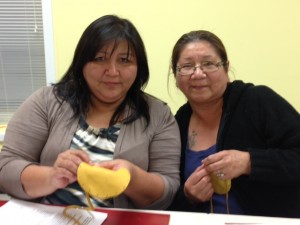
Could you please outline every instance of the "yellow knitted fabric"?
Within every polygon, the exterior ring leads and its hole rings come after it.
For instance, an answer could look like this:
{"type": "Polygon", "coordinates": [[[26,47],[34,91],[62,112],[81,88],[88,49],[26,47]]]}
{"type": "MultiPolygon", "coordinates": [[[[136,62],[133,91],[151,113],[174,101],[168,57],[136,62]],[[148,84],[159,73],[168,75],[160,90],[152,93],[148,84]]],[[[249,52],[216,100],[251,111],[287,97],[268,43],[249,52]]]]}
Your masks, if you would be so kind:
{"type": "MultiPolygon", "coordinates": [[[[228,197],[231,186],[231,180],[224,180],[219,178],[216,174],[212,173],[211,176],[213,188],[215,193],[222,195],[226,194],[226,204],[227,212],[229,215],[229,206],[228,197]]],[[[211,213],[213,213],[214,212],[213,207],[213,200],[211,197],[210,201],[211,209],[211,213]]]]}

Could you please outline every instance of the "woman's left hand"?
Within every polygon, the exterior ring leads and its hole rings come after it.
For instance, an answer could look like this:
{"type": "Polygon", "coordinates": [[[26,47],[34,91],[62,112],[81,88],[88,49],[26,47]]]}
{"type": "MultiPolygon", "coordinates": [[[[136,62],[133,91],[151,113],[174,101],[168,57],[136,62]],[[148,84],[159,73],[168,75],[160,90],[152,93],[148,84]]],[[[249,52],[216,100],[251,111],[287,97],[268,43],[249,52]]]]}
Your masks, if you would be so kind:
{"type": "Polygon", "coordinates": [[[250,154],[247,152],[236,150],[224,150],[209,156],[202,161],[203,165],[206,167],[207,171],[215,173],[216,175],[222,179],[232,179],[240,176],[246,174],[244,175],[249,175],[250,173],[251,167],[250,154]]]}
{"type": "Polygon", "coordinates": [[[162,196],[164,189],[164,183],[162,179],[158,174],[145,171],[136,165],[126,160],[120,159],[115,159],[110,161],[105,161],[95,164],[102,167],[113,170],[117,170],[121,168],[126,168],[129,172],[131,177],[130,182],[127,188],[123,193],[128,197],[139,207],[145,207],[151,204],[162,196]]]}
{"type": "Polygon", "coordinates": [[[121,168],[124,168],[128,170],[132,178],[134,170],[134,168],[135,166],[130,162],[126,160],[118,159],[114,159],[116,160],[103,161],[99,163],[96,163],[95,165],[106,168],[112,170],[117,170],[121,168]]]}

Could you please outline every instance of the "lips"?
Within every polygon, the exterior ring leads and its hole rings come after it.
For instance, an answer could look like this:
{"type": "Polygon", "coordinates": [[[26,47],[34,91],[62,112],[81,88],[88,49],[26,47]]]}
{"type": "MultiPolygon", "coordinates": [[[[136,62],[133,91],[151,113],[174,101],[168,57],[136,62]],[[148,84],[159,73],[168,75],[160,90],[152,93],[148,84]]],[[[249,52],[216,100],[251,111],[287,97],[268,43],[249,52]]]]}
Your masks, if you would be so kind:
{"type": "Polygon", "coordinates": [[[103,82],[106,86],[113,87],[114,87],[120,84],[120,82],[113,82],[107,81],[109,82],[103,82]]]}
{"type": "Polygon", "coordinates": [[[191,88],[194,89],[201,89],[206,88],[209,86],[205,85],[191,85],[191,88]]]}

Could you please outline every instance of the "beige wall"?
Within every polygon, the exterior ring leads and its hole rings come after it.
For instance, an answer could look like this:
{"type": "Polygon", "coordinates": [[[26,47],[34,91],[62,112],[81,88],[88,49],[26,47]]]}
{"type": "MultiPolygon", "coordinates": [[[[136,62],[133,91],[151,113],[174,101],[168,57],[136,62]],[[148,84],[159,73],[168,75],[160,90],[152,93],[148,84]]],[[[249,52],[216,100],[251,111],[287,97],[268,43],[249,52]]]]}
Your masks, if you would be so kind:
{"type": "Polygon", "coordinates": [[[223,40],[228,52],[232,70],[231,77],[235,79],[240,79],[257,84],[266,84],[283,96],[300,112],[300,50],[300,1],[296,0],[210,0],[187,0],[183,1],[173,0],[153,0],[149,1],[133,0],[75,0],[53,0],[53,15],[56,73],[56,78],[60,78],[67,68],[72,58],[75,47],[84,29],[95,19],[106,14],[116,14],[129,19],[134,23],[140,32],[147,48],[151,74],[151,78],[146,91],[168,102],[174,112],[184,102],[184,98],[176,88],[171,78],[170,95],[167,89],[167,81],[169,64],[172,48],[179,36],[188,31],[199,29],[204,29],[214,32],[223,40]]]}

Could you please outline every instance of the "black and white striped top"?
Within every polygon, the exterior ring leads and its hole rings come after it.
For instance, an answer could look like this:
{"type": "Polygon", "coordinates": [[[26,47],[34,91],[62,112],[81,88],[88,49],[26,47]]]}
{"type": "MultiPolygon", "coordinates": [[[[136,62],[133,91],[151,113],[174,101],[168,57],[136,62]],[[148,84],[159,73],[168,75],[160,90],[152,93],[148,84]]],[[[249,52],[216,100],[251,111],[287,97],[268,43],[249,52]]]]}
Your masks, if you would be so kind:
{"type": "MultiPolygon", "coordinates": [[[[83,117],[81,116],[79,126],[72,140],[70,148],[72,149],[76,149],[85,151],[89,156],[90,160],[94,162],[99,162],[105,160],[109,160],[113,159],[114,152],[116,143],[122,124],[118,123],[110,127],[97,129],[92,127],[88,125],[83,117]]],[[[88,204],[85,194],[77,182],[76,182],[63,189],[60,189],[44,199],[44,202],[52,204],[78,205],[83,206],[87,206],[88,204]]],[[[99,199],[91,198],[92,202],[94,206],[107,207],[113,207],[112,199],[106,200],[104,201],[99,199]]]]}

